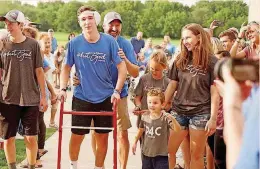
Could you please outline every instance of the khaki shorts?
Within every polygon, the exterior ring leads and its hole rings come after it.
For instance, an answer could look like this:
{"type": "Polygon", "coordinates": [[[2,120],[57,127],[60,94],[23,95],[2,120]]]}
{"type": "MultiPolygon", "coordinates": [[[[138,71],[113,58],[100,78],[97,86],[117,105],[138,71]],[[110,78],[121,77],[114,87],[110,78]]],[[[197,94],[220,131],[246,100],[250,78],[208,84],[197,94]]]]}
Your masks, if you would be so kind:
{"type": "Polygon", "coordinates": [[[128,111],[127,97],[123,97],[125,98],[121,98],[118,104],[117,113],[117,125],[118,131],[119,129],[121,131],[126,130],[132,127],[128,111]]]}

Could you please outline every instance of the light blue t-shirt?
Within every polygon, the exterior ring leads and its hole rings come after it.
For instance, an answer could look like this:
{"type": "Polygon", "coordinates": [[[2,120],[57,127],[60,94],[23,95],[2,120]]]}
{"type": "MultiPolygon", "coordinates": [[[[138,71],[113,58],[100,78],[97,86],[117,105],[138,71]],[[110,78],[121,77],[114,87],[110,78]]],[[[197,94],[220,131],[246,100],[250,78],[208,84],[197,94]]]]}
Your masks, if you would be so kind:
{"type": "MultiPolygon", "coordinates": [[[[117,42],[120,48],[122,49],[126,56],[129,61],[133,64],[137,65],[137,61],[135,55],[133,47],[129,41],[124,38],[120,36],[117,37],[117,42]]],[[[116,87],[116,85],[118,78],[118,70],[116,66],[116,65],[113,64],[112,67],[112,78],[114,87],[116,87]]],[[[128,85],[127,81],[126,81],[121,91],[120,97],[122,98],[128,96],[128,85]]]]}
{"type": "Polygon", "coordinates": [[[171,44],[167,44],[166,48],[171,54],[171,55],[175,53],[176,47],[175,46],[171,44]]]}
{"type": "Polygon", "coordinates": [[[55,37],[53,37],[52,39],[52,43],[51,46],[52,44],[52,49],[51,53],[53,54],[56,50],[58,46],[57,41],[55,37]]]}
{"type": "Polygon", "coordinates": [[[260,99],[259,101],[260,93],[260,87],[255,87],[251,89],[251,94],[243,103],[243,112],[245,121],[244,123],[244,127],[242,139],[241,149],[235,166],[234,169],[259,169],[259,154],[260,150],[259,139],[259,107],[260,99]]]}
{"type": "Polygon", "coordinates": [[[114,88],[112,81],[112,71],[111,64],[118,65],[122,61],[117,53],[119,49],[118,44],[112,36],[100,33],[100,39],[95,43],[90,43],[84,38],[83,34],[81,34],[70,41],[68,45],[68,50],[65,63],[71,67],[75,64],[76,73],[80,81],[79,85],[75,87],[74,94],[75,97],[88,102],[93,103],[100,103],[102,102],[113,94],[114,88]]]}
{"type": "Polygon", "coordinates": [[[144,52],[145,60],[146,61],[148,61],[150,58],[151,53],[152,55],[153,50],[154,49],[150,48],[148,49],[144,52]]]}
{"type": "MultiPolygon", "coordinates": [[[[50,67],[48,62],[44,57],[43,62],[43,69],[50,67]]],[[[46,81],[45,82],[45,86],[46,98],[48,101],[49,97],[49,92],[46,81]]]]}

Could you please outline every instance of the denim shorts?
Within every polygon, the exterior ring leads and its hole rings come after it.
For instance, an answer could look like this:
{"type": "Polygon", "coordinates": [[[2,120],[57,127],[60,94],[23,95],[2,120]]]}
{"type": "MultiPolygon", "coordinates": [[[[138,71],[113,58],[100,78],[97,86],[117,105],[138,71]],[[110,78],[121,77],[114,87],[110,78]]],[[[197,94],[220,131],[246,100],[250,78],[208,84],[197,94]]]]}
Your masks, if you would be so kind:
{"type": "Polygon", "coordinates": [[[207,123],[210,118],[210,114],[201,114],[191,115],[187,115],[179,114],[173,111],[171,113],[176,119],[181,126],[184,131],[190,127],[197,130],[205,130],[206,123],[207,123]]]}

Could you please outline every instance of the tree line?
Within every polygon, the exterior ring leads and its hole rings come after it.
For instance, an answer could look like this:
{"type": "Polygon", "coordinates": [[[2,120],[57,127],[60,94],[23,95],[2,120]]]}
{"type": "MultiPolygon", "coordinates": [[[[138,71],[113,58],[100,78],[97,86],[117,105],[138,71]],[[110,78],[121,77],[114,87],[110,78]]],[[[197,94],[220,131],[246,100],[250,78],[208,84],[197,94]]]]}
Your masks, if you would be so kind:
{"type": "MultiPolygon", "coordinates": [[[[230,27],[235,27],[239,28],[243,22],[247,21],[248,15],[248,5],[241,0],[237,1],[200,1],[190,7],[177,2],[171,2],[162,0],[146,1],[143,3],[137,0],[133,1],[109,1],[99,0],[84,2],[72,1],[68,3],[65,3],[61,1],[49,2],[39,2],[37,6],[27,4],[23,4],[19,1],[13,0],[11,1],[0,1],[0,15],[3,15],[11,9],[16,9],[20,10],[33,21],[41,24],[41,30],[45,31],[52,27],[55,31],[66,32],[80,32],[80,28],[77,21],[76,10],[83,5],[89,5],[95,8],[100,13],[103,18],[106,13],[110,11],[115,11],[121,14],[123,21],[123,30],[122,34],[125,36],[135,36],[137,31],[143,31],[145,37],[161,37],[167,34],[174,38],[180,38],[181,28],[188,23],[198,23],[205,27],[209,27],[210,23],[215,19],[224,22],[224,26],[216,29],[215,34],[217,35],[222,31],[230,27]]],[[[100,31],[102,31],[102,26],[99,26],[100,31]]],[[[1,23],[0,27],[3,27],[3,23],[1,23]]]]}

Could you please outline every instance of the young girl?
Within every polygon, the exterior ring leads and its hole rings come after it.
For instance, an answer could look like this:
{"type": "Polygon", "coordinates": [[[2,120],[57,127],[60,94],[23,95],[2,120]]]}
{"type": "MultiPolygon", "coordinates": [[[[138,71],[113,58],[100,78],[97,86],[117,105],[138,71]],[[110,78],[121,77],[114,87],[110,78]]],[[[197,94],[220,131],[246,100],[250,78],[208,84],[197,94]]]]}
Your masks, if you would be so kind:
{"type": "Polygon", "coordinates": [[[145,74],[141,77],[135,90],[135,96],[136,94],[135,100],[135,104],[136,106],[134,112],[136,115],[137,113],[138,117],[137,123],[137,127],[139,127],[139,123],[142,115],[138,115],[138,113],[138,111],[142,110],[146,110],[148,109],[147,100],[147,93],[149,89],[156,88],[161,88],[163,92],[164,91],[165,91],[168,85],[170,80],[166,77],[164,76],[163,72],[167,67],[167,59],[165,54],[162,50],[158,49],[160,50],[155,50],[151,55],[150,61],[149,64],[149,72],[145,74]]]}
{"type": "Polygon", "coordinates": [[[57,50],[55,51],[54,55],[56,71],[55,76],[55,88],[59,89],[60,87],[60,75],[63,61],[65,57],[65,51],[64,46],[59,46],[57,50]]]}
{"type": "Polygon", "coordinates": [[[203,158],[207,137],[215,132],[216,128],[216,123],[218,104],[218,94],[216,88],[213,84],[214,80],[214,66],[217,61],[217,58],[213,56],[212,46],[206,33],[200,25],[192,23],[184,26],[182,30],[181,49],[169,73],[170,82],[165,93],[165,103],[168,103],[171,99],[176,90],[177,93],[173,100],[172,108],[176,119],[182,127],[182,130],[178,132],[172,132],[169,146],[170,164],[169,168],[172,169],[175,167],[176,159],[176,153],[180,145],[186,136],[189,134],[191,158],[190,166],[186,166],[191,169],[204,169],[204,162],[203,158]]]}
{"type": "Polygon", "coordinates": [[[149,60],[151,55],[153,51],[153,47],[152,38],[148,38],[146,41],[145,46],[142,50],[143,54],[144,52],[145,60],[148,61],[149,60]]]}
{"type": "MultiPolygon", "coordinates": [[[[41,33],[39,37],[39,42],[41,49],[42,54],[43,52],[44,58],[48,63],[50,67],[50,71],[49,69],[45,74],[46,78],[49,82],[53,82],[53,76],[56,71],[57,71],[54,64],[54,60],[55,60],[52,54],[51,53],[51,40],[47,33],[41,33]]],[[[51,115],[50,120],[49,127],[57,129],[58,127],[55,123],[55,116],[57,111],[58,103],[57,101],[55,104],[52,104],[51,109],[51,115]]]]}
{"type": "Polygon", "coordinates": [[[138,59],[138,63],[139,69],[140,71],[144,71],[145,70],[147,65],[147,61],[145,61],[145,58],[144,53],[141,52],[137,55],[139,56],[138,59]]]}
{"type": "Polygon", "coordinates": [[[135,154],[138,140],[142,137],[143,138],[142,143],[142,153],[143,157],[142,162],[142,169],[169,169],[168,160],[168,140],[170,132],[170,129],[177,131],[181,129],[178,123],[172,115],[162,110],[162,105],[165,99],[164,95],[161,89],[150,89],[147,94],[147,99],[148,107],[149,111],[143,114],[138,131],[134,144],[132,148],[133,154],[135,154]]]}

